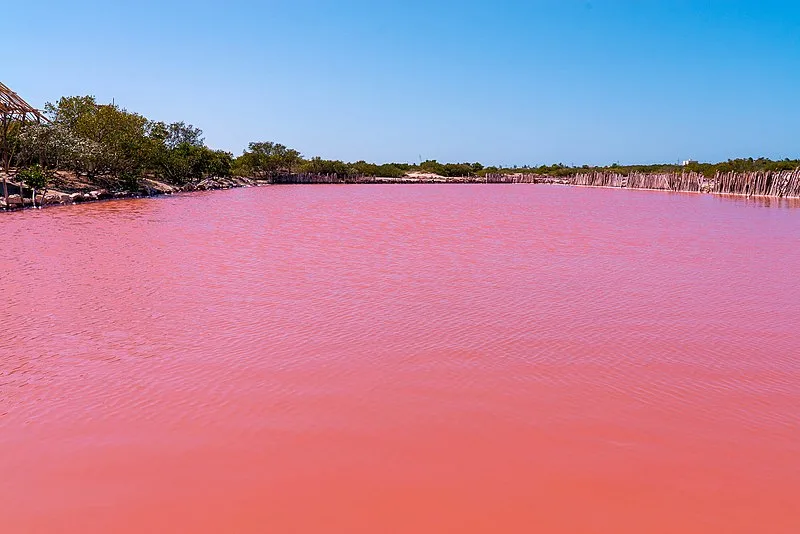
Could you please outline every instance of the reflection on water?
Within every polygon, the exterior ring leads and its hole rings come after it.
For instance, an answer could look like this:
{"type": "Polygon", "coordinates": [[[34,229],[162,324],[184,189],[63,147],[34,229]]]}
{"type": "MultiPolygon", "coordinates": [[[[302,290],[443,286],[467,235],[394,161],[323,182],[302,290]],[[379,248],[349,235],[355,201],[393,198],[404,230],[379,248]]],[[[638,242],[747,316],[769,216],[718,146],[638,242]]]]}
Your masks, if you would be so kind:
{"type": "Polygon", "coordinates": [[[527,185],[401,186],[284,186],[85,205],[0,216],[4,247],[0,272],[3,297],[0,360],[0,508],[5,532],[714,532],[795,532],[800,520],[795,501],[800,488],[800,361],[797,356],[800,318],[800,213],[787,201],[527,185]]]}
{"type": "Polygon", "coordinates": [[[800,198],[780,198],[756,196],[749,197],[740,195],[715,195],[719,198],[725,201],[741,202],[750,205],[773,208],[788,208],[795,209],[800,208],[800,198]]]}

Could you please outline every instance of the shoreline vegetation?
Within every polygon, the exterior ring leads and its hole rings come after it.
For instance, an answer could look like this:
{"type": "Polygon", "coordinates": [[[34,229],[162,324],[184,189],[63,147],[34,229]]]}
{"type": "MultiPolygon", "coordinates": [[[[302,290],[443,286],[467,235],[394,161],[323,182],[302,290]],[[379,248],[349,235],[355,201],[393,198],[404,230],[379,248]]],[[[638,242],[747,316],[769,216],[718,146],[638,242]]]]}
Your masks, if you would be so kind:
{"type": "Polygon", "coordinates": [[[441,163],[432,159],[417,164],[352,162],[303,157],[300,152],[275,142],[251,142],[240,156],[206,147],[201,129],[182,122],[168,124],[151,120],[113,104],[98,104],[94,96],[62,97],[57,103],[45,105],[44,121],[3,121],[0,143],[1,209],[6,210],[55,204],[70,204],[104,199],[172,194],[177,192],[278,184],[531,183],[642,189],[782,198],[800,198],[800,160],[738,159],[717,163],[588,166],[574,167],[561,164],[514,167],[485,166],[479,163],[441,163]]]}

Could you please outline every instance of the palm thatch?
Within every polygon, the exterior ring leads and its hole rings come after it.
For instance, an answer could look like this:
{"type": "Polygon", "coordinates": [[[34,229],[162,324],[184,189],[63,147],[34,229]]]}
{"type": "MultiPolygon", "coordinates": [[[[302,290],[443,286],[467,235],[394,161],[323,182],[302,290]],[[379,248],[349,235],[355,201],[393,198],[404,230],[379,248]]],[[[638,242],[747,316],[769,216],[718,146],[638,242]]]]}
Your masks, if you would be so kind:
{"type": "Polygon", "coordinates": [[[8,204],[8,193],[7,176],[15,150],[15,144],[11,141],[12,133],[24,127],[26,123],[36,123],[49,122],[47,118],[38,110],[30,105],[15,92],[0,81],[0,163],[4,172],[3,177],[3,195],[5,203],[8,204]]]}

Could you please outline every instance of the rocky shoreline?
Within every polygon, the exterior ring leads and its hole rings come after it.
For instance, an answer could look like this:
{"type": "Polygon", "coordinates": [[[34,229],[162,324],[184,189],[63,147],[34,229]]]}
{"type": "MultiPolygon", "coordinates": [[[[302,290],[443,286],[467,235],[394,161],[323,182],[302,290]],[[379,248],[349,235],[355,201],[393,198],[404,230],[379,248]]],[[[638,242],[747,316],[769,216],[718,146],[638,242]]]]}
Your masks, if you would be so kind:
{"type": "MultiPolygon", "coordinates": [[[[141,180],[139,189],[134,191],[110,191],[102,187],[94,188],[83,188],[77,191],[63,190],[57,188],[49,189],[43,194],[37,194],[35,198],[37,207],[63,206],[115,199],[134,198],[144,198],[195,191],[218,190],[243,187],[250,187],[268,185],[269,181],[243,177],[226,177],[224,178],[208,178],[197,183],[177,186],[149,179],[141,180]]],[[[33,207],[30,189],[22,189],[24,196],[19,193],[20,186],[14,182],[8,181],[9,188],[18,192],[8,195],[8,203],[0,195],[0,210],[9,211],[33,207]]]]}
{"type": "MultiPolygon", "coordinates": [[[[668,191],[743,196],[750,197],[800,199],[800,169],[791,171],[748,173],[718,173],[712,180],[698,173],[632,173],[628,175],[603,172],[580,173],[563,177],[521,173],[509,174],[490,174],[481,176],[446,177],[428,173],[412,173],[399,178],[384,178],[372,176],[341,176],[334,174],[293,174],[261,179],[237,176],[207,178],[195,183],[178,186],[151,179],[141,179],[135,191],[112,191],[68,175],[62,175],[54,187],[36,196],[36,207],[76,204],[114,199],[151,197],[186,192],[286,184],[454,184],[480,183],[507,184],[519,183],[668,191]]],[[[8,188],[16,192],[8,196],[8,204],[0,195],[0,210],[8,211],[33,207],[30,189],[23,188],[21,197],[19,185],[9,179],[8,188]]]]}

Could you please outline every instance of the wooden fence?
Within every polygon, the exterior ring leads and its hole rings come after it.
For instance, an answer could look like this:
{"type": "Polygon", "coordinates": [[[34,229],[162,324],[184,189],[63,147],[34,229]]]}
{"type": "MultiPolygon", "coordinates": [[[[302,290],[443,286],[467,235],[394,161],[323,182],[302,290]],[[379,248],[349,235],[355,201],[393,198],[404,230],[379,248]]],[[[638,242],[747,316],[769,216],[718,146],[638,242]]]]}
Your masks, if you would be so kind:
{"type": "Polygon", "coordinates": [[[800,198],[800,169],[781,171],[764,171],[740,173],[732,172],[718,173],[712,178],[707,178],[701,174],[693,172],[683,173],[659,173],[655,174],[633,173],[626,175],[604,172],[579,173],[560,179],[553,179],[552,183],[564,183],[572,185],[664,190],[690,192],[704,192],[750,196],[765,196],[783,198],[800,198]]]}
{"type": "Polygon", "coordinates": [[[648,189],[695,192],[704,190],[705,180],[702,174],[692,172],[688,173],[657,173],[653,174],[639,173],[632,173],[628,175],[623,175],[618,173],[598,172],[580,173],[565,178],[565,182],[571,185],[613,187],[637,189],[648,189]]]}
{"type": "Polygon", "coordinates": [[[626,175],[618,173],[595,171],[560,177],[524,173],[506,174],[488,174],[484,176],[444,177],[383,177],[328,174],[297,174],[277,176],[271,180],[276,184],[367,184],[440,183],[544,183],[569,185],[692,192],[700,192],[785,198],[800,198],[800,169],[785,171],[771,171],[740,173],[717,173],[714,178],[707,178],[702,174],[694,172],[654,173],[633,173],[626,175]]]}
{"type": "Polygon", "coordinates": [[[716,193],[745,195],[750,196],[763,196],[787,198],[800,198],[800,168],[792,171],[771,171],[740,173],[718,173],[715,177],[712,191],[716,193]]]}

